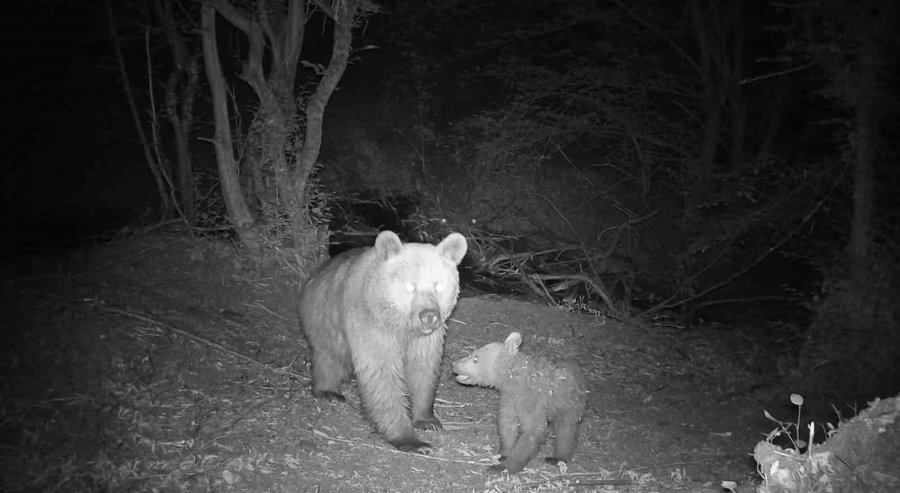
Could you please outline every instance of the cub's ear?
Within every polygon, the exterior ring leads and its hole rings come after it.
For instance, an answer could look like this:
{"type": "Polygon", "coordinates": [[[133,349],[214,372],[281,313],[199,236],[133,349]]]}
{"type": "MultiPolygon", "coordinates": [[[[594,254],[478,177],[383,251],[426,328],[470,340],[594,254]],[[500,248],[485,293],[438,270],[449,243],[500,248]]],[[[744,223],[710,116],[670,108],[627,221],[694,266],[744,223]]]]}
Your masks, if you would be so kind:
{"type": "Polygon", "coordinates": [[[459,233],[451,233],[436,246],[438,254],[448,259],[458,266],[461,261],[467,252],[467,243],[465,237],[459,233]]]}
{"type": "Polygon", "coordinates": [[[377,236],[374,247],[379,257],[386,260],[399,253],[401,249],[401,242],[398,236],[394,232],[385,230],[377,236]]]}
{"type": "Polygon", "coordinates": [[[520,333],[516,332],[510,333],[505,342],[507,349],[510,354],[515,354],[518,350],[522,342],[522,337],[520,333]]]}

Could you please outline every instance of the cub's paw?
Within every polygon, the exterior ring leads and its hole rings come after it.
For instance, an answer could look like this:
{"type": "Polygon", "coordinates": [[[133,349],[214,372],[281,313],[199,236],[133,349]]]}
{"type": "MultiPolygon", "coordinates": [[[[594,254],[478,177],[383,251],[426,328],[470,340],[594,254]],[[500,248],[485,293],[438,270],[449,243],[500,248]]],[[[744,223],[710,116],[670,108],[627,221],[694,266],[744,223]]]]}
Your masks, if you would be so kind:
{"type": "Polygon", "coordinates": [[[414,453],[427,456],[435,455],[435,451],[433,447],[429,442],[425,442],[414,437],[412,438],[406,438],[389,441],[389,443],[402,452],[414,453]]]}
{"type": "Polygon", "coordinates": [[[441,422],[436,418],[430,418],[432,419],[418,420],[414,421],[413,425],[415,429],[418,429],[428,431],[438,431],[443,429],[441,422]]]}
{"type": "Polygon", "coordinates": [[[342,394],[332,391],[315,391],[315,389],[312,393],[315,398],[320,399],[331,401],[344,402],[347,400],[342,394]]]}
{"type": "Polygon", "coordinates": [[[554,465],[558,465],[560,462],[567,463],[567,460],[562,458],[552,457],[548,457],[544,459],[546,463],[554,465]]]}
{"type": "Polygon", "coordinates": [[[496,464],[489,466],[489,471],[493,473],[498,473],[507,472],[510,474],[516,474],[524,469],[524,465],[511,464],[504,460],[496,464]]]}
{"type": "Polygon", "coordinates": [[[506,471],[510,474],[515,474],[520,472],[524,469],[527,464],[527,461],[524,462],[520,460],[511,460],[508,458],[504,458],[499,463],[492,466],[491,467],[498,471],[506,471]]]}
{"type": "Polygon", "coordinates": [[[545,460],[546,463],[551,464],[555,468],[562,474],[566,474],[569,468],[567,459],[556,457],[547,457],[545,460]]]}

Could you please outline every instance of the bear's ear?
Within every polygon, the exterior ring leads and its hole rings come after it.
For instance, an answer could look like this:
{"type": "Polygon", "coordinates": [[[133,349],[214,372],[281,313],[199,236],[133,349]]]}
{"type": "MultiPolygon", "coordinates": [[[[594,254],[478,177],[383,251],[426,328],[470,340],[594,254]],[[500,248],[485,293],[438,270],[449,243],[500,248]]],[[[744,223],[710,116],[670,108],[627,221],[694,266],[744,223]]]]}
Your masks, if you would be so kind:
{"type": "Polygon", "coordinates": [[[460,265],[459,264],[467,252],[467,243],[465,237],[459,233],[451,233],[437,245],[438,254],[452,261],[456,265],[460,265]]]}
{"type": "Polygon", "coordinates": [[[516,332],[510,333],[505,342],[507,349],[510,354],[515,354],[518,350],[522,342],[522,338],[520,333],[516,332]]]}
{"type": "Polygon", "coordinates": [[[376,239],[374,247],[379,257],[386,260],[399,253],[401,249],[401,242],[398,236],[394,232],[385,230],[387,231],[380,232],[376,239]]]}

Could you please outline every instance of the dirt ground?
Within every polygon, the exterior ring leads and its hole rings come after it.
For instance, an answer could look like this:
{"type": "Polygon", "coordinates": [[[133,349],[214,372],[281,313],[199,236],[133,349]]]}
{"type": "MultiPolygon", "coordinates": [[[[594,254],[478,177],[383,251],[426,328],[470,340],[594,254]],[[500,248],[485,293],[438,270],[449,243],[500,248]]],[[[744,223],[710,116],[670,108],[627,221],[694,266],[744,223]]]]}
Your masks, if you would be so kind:
{"type": "Polygon", "coordinates": [[[265,273],[227,243],[160,236],[123,239],[80,252],[24,256],[2,264],[2,400],[0,404],[0,491],[249,491],[272,492],[382,491],[621,491],[625,492],[722,491],[721,480],[743,482],[756,476],[752,448],[774,426],[763,418],[764,404],[735,344],[714,332],[690,331],[663,324],[631,323],[527,301],[465,291],[449,323],[444,369],[437,394],[436,412],[445,430],[422,434],[435,445],[435,456],[402,454],[383,442],[363,416],[354,384],[346,385],[347,403],[317,401],[310,395],[306,346],[297,326],[296,299],[300,276],[285,267],[280,274],[265,273]],[[456,384],[447,363],[485,343],[503,339],[514,329],[524,334],[523,352],[578,359],[587,375],[590,395],[575,456],[567,468],[547,465],[540,458],[550,453],[548,444],[522,473],[513,476],[488,469],[499,443],[496,429],[497,391],[456,384]]]}

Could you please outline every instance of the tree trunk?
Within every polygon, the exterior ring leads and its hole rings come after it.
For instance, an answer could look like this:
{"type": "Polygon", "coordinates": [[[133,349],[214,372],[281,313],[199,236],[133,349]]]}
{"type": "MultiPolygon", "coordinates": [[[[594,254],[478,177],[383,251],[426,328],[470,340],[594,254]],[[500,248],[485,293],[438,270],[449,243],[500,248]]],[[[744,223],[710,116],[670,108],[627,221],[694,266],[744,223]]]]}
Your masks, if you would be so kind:
{"type": "Polygon", "coordinates": [[[193,166],[189,140],[192,128],[192,122],[183,120],[176,116],[170,119],[173,128],[176,150],[176,159],[178,171],[178,189],[180,193],[181,210],[188,222],[193,221],[195,215],[194,200],[193,166]]]}
{"type": "Polygon", "coordinates": [[[720,16],[725,27],[724,32],[719,32],[719,37],[722,41],[721,57],[722,82],[727,89],[731,128],[731,146],[730,167],[735,168],[741,166],[746,158],[746,105],[741,81],[743,77],[743,57],[744,37],[742,7],[742,0],[730,0],[727,4],[725,10],[720,16]],[[726,49],[730,45],[731,53],[726,49]]]}
{"type": "Polygon", "coordinates": [[[229,219],[242,241],[248,244],[255,244],[255,236],[252,232],[253,220],[241,191],[231,136],[226,95],[226,85],[218,55],[216,31],[216,9],[205,2],[201,8],[201,18],[202,40],[207,78],[209,82],[212,96],[215,128],[213,143],[215,148],[220,182],[229,219]]]}
{"type": "Polygon", "coordinates": [[[212,0],[209,5],[248,37],[247,54],[240,77],[253,89],[260,102],[260,110],[263,120],[259,127],[260,160],[250,164],[256,195],[269,206],[273,206],[267,219],[275,219],[284,213],[293,225],[293,218],[299,214],[305,217],[305,203],[294,203],[293,183],[285,148],[293,132],[295,123],[296,105],[293,94],[300,54],[302,49],[307,6],[306,0],[291,0],[285,4],[280,2],[269,3],[264,0],[257,3],[257,10],[252,16],[236,8],[226,0],[212,0]],[[260,187],[264,186],[263,169],[270,165],[275,179],[273,191],[266,183],[262,194],[260,187]]]}
{"type": "Polygon", "coordinates": [[[285,202],[293,193],[291,186],[291,176],[288,166],[288,160],[285,148],[292,133],[293,119],[295,113],[293,100],[289,98],[286,102],[282,102],[275,106],[264,110],[267,117],[267,121],[264,127],[265,157],[270,162],[274,173],[275,181],[274,186],[278,196],[279,207],[284,206],[284,211],[289,218],[299,211],[285,202]]]}
{"type": "Polygon", "coordinates": [[[771,155],[779,135],[787,101],[788,87],[787,81],[781,80],[778,84],[774,101],[768,119],[765,133],[756,155],[756,160],[763,160],[771,155]]]}
{"type": "Polygon", "coordinates": [[[307,106],[306,113],[306,131],[303,146],[296,160],[293,184],[293,195],[289,200],[295,206],[305,206],[307,202],[307,185],[321,149],[322,131],[325,109],[347,67],[352,44],[352,33],[353,23],[360,6],[360,0],[348,0],[335,4],[343,8],[334,12],[333,19],[335,23],[332,58],[307,106]]]}
{"type": "Polygon", "coordinates": [[[697,45],[702,89],[702,105],[705,117],[699,156],[701,175],[714,172],[719,147],[726,129],[730,135],[726,167],[735,168],[745,161],[746,137],[746,105],[741,82],[743,70],[743,47],[744,41],[742,7],[740,0],[730,0],[724,3],[719,0],[711,0],[703,3],[699,0],[692,0],[689,5],[692,24],[697,45]],[[728,128],[724,128],[726,116],[728,128]]]}
{"type": "Polygon", "coordinates": [[[180,194],[180,210],[188,221],[194,220],[194,191],[192,158],[190,150],[190,138],[193,128],[193,110],[199,83],[198,52],[191,53],[178,31],[176,21],[172,11],[172,0],[156,0],[155,7],[172,55],[174,66],[166,86],[166,113],[173,131],[175,141],[177,172],[177,188],[180,194]]]}
{"type": "Polygon", "coordinates": [[[853,180],[853,211],[847,248],[849,259],[851,280],[864,283],[871,259],[873,236],[874,164],[879,143],[876,115],[879,98],[877,85],[879,61],[878,49],[872,29],[863,29],[858,76],[859,80],[855,113],[855,128],[851,138],[854,165],[853,180]]]}
{"type": "MultiPolygon", "coordinates": [[[[333,51],[331,60],[307,105],[305,138],[299,150],[286,148],[295,130],[296,105],[294,91],[308,8],[307,0],[290,0],[286,2],[270,2],[258,0],[253,13],[237,8],[227,0],[207,0],[204,4],[204,16],[214,10],[247,36],[246,56],[240,77],[253,89],[260,101],[260,113],[263,119],[259,127],[259,142],[262,146],[263,163],[253,163],[252,175],[257,185],[262,177],[261,165],[271,166],[275,179],[274,187],[273,214],[268,219],[288,218],[290,234],[296,238],[305,237],[310,224],[307,206],[306,188],[321,148],[323,119],[325,108],[347,66],[351,47],[353,21],[360,12],[361,0],[343,0],[335,3],[316,1],[314,6],[335,22],[333,51]],[[292,163],[288,156],[289,152],[296,154],[292,163]]],[[[217,59],[215,59],[219,89],[212,91],[222,93],[223,103],[216,103],[217,147],[226,147],[224,132],[220,137],[218,122],[221,118],[223,130],[227,121],[224,103],[224,88],[217,59]]],[[[214,27],[205,27],[210,21],[204,17],[204,52],[215,49],[214,27]]],[[[210,72],[210,56],[207,54],[207,71],[210,72]]],[[[373,11],[377,11],[373,5],[365,4],[373,11]]]]}
{"type": "Polygon", "coordinates": [[[706,22],[701,9],[700,0],[692,0],[689,4],[699,56],[698,64],[702,86],[702,105],[704,116],[698,160],[698,167],[696,171],[699,183],[703,183],[711,174],[714,168],[721,130],[721,95],[713,78],[713,64],[711,52],[711,41],[705,26],[706,22]]]}
{"type": "Polygon", "coordinates": [[[729,86],[728,92],[729,96],[729,107],[731,119],[731,146],[730,165],[732,169],[742,166],[746,158],[746,106],[739,80],[739,74],[733,74],[725,81],[729,86]]]}
{"type": "Polygon", "coordinates": [[[834,288],[821,302],[800,354],[798,375],[803,375],[810,389],[832,402],[839,400],[862,402],[887,391],[896,392],[898,369],[896,363],[900,339],[900,329],[891,307],[891,287],[896,275],[889,260],[881,265],[875,241],[875,166],[881,144],[881,117],[886,107],[881,81],[888,58],[880,45],[896,24],[891,5],[875,1],[826,3],[830,9],[808,12],[804,18],[806,31],[811,46],[822,46],[824,41],[845,51],[838,52],[810,50],[831,77],[831,88],[852,113],[852,130],[849,136],[850,152],[843,158],[853,167],[852,213],[848,231],[846,275],[832,281],[834,288]],[[814,13],[821,13],[823,23],[839,27],[829,33],[836,38],[818,40],[814,13]]]}

